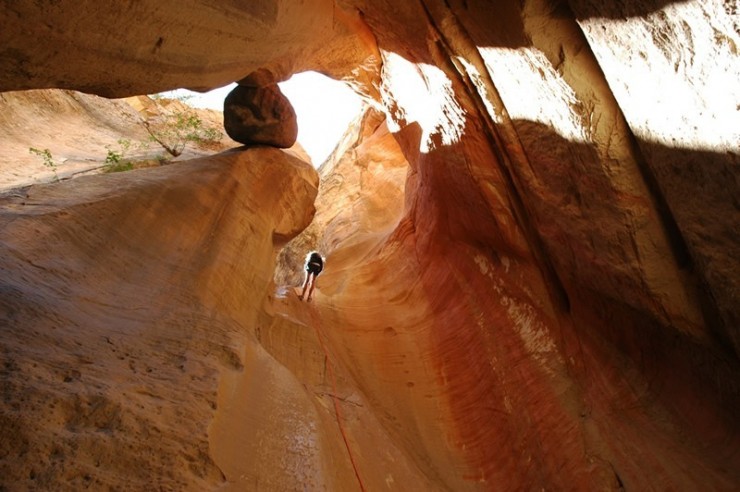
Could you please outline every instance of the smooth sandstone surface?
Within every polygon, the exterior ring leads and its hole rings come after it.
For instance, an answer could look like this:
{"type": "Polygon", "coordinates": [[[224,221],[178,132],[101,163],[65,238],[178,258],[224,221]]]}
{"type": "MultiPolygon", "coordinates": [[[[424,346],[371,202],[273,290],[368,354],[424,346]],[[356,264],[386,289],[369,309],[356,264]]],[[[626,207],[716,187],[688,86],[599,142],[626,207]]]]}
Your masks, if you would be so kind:
{"type": "Polygon", "coordinates": [[[9,4],[3,15],[0,90],[62,86],[114,97],[178,87],[210,88],[236,80],[263,86],[310,68],[343,78],[376,106],[353,127],[316,182],[316,174],[282,150],[259,148],[221,155],[176,168],[35,187],[2,203],[2,406],[2,485],[11,488],[122,488],[132,483],[191,490],[734,490],[740,486],[739,243],[738,25],[736,8],[727,2],[589,1],[443,1],[397,2],[352,0],[307,2],[288,1],[239,3],[91,2],[82,10],[60,1],[42,11],[31,3],[9,4]],[[305,250],[315,246],[328,256],[313,303],[298,302],[294,289],[305,250]],[[107,35],[118,22],[133,27],[119,37],[107,35]],[[278,260],[278,250],[295,237],[278,260]]]}
{"type": "MultiPolygon", "coordinates": [[[[156,101],[146,95],[121,99],[108,99],[71,90],[41,89],[29,91],[14,91],[0,94],[0,192],[39,183],[68,179],[91,172],[98,172],[105,166],[108,150],[119,152],[123,158],[142,163],[148,160],[157,165],[156,158],[164,156],[168,159],[172,159],[158,143],[152,141],[145,127],[146,122],[156,126],[163,114],[186,114],[196,116],[204,129],[209,128],[221,135],[220,139],[207,142],[185,142],[180,159],[192,158],[239,145],[223,135],[223,115],[215,110],[190,108],[180,101],[161,98],[156,101]],[[31,147],[40,151],[47,150],[56,167],[52,170],[41,157],[30,152],[31,147]],[[120,141],[128,142],[129,148],[124,151],[120,141]]],[[[169,131],[170,146],[176,140],[174,132],[169,131]]]]}
{"type": "Polygon", "coordinates": [[[2,407],[3,437],[1,442],[3,486],[13,489],[150,488],[179,489],[208,489],[220,484],[225,476],[209,449],[208,429],[218,408],[229,405],[229,396],[216,394],[224,372],[244,372],[245,348],[251,335],[241,327],[253,325],[272,275],[271,259],[285,238],[309,224],[318,176],[308,164],[276,149],[251,149],[166,167],[90,177],[29,189],[26,195],[3,199],[0,232],[2,236],[2,407]]]}

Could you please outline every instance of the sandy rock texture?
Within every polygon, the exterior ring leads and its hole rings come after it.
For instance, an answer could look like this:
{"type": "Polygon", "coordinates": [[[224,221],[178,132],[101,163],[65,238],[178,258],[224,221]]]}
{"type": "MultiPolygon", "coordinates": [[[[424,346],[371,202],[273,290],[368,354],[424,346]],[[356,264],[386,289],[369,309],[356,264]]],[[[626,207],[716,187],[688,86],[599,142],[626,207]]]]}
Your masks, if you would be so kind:
{"type": "Polygon", "coordinates": [[[265,86],[309,68],[343,78],[376,108],[363,115],[324,169],[312,227],[317,176],[283,150],[257,148],[193,163],[188,172],[142,171],[109,182],[90,177],[79,194],[69,184],[31,188],[28,195],[5,199],[2,210],[2,405],[4,486],[30,488],[36,479],[74,489],[90,482],[114,488],[133,479],[167,488],[251,490],[736,490],[740,485],[740,395],[738,271],[740,267],[739,212],[737,7],[731,2],[505,0],[501,2],[426,0],[411,2],[348,0],[309,2],[286,1],[245,3],[89,2],[84,10],[63,0],[43,9],[32,3],[9,3],[3,15],[0,90],[57,86],[117,97],[175,87],[208,88],[239,80],[265,86]],[[304,251],[315,246],[328,255],[313,304],[299,302],[293,290],[304,251]],[[297,237],[275,270],[278,248],[297,237]],[[108,35],[119,22],[132,26],[123,36],[108,35]]]}
{"type": "Polygon", "coordinates": [[[0,35],[0,45],[4,46],[0,64],[4,74],[0,86],[1,91],[37,88],[68,88],[109,97],[119,97],[154,93],[181,87],[199,91],[226,85],[261,70],[261,85],[288,79],[291,74],[310,69],[317,69],[337,77],[352,75],[362,89],[373,93],[371,81],[379,62],[371,34],[361,19],[361,12],[352,7],[339,6],[332,0],[305,2],[265,0],[220,4],[199,0],[148,2],[129,5],[114,0],[74,2],[64,1],[46,5],[23,2],[6,2],[1,16],[6,27],[0,35]]]}
{"type": "Polygon", "coordinates": [[[29,152],[29,148],[48,149],[57,165],[57,177],[64,178],[100,165],[106,156],[106,147],[115,146],[118,139],[126,138],[135,141],[146,141],[148,136],[141,123],[141,118],[134,107],[121,100],[112,100],[68,90],[45,89],[41,90],[8,92],[0,93],[0,117],[2,124],[0,135],[0,189],[4,190],[37,182],[47,182],[55,178],[53,171],[44,165],[43,160],[29,152]]]}
{"type": "Polygon", "coordinates": [[[255,149],[159,168],[81,178],[52,185],[32,187],[25,196],[3,199],[0,226],[3,286],[0,343],[2,350],[2,439],[0,443],[2,486],[10,490],[150,489],[211,489],[225,478],[209,447],[208,430],[217,412],[230,404],[228,394],[216,394],[225,373],[245,371],[245,346],[251,335],[242,327],[255,325],[257,308],[266,296],[277,246],[309,224],[318,183],[315,171],[307,164],[277,149],[255,149]]]}
{"type": "Polygon", "coordinates": [[[738,149],[740,140],[740,90],[736,81],[740,76],[737,45],[740,25],[737,2],[695,2],[668,4],[661,8],[647,8],[638,2],[629,2],[621,12],[607,9],[599,19],[590,19],[592,6],[587,2],[575,1],[573,10],[639,147],[640,165],[657,200],[660,212],[668,223],[675,253],[684,268],[698,276],[701,307],[714,333],[723,343],[732,345],[736,355],[740,353],[740,318],[738,314],[738,296],[740,292],[740,265],[737,260],[740,241],[737,193],[740,186],[738,149]],[[644,84],[630,83],[635,79],[645,80],[644,84]]]}
{"type": "Polygon", "coordinates": [[[171,159],[162,146],[152,140],[144,125],[149,124],[155,130],[169,131],[163,127],[162,119],[172,128],[177,115],[192,115],[198,118],[203,129],[211,129],[222,138],[206,142],[180,142],[181,159],[210,154],[239,145],[223,134],[223,117],[220,111],[191,108],[181,101],[162,98],[156,101],[147,95],[121,99],[108,99],[71,90],[42,89],[0,93],[0,192],[28,185],[73,178],[79,175],[102,170],[109,149],[120,153],[123,158],[145,165],[158,165],[157,159],[171,159]],[[55,167],[48,167],[39,155],[33,153],[28,149],[48,150],[55,167]],[[128,142],[129,148],[124,152],[121,140],[128,142]]]}

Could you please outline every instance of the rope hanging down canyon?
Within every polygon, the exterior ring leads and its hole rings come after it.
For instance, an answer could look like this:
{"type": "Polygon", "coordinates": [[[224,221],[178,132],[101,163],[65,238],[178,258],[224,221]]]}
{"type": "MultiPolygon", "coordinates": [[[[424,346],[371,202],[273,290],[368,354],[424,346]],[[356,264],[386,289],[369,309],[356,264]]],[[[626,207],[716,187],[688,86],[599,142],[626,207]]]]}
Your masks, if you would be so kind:
{"type": "Polygon", "coordinates": [[[343,421],[337,394],[336,375],[335,375],[331,359],[322,335],[321,324],[320,318],[314,307],[310,308],[312,324],[315,328],[318,340],[323,351],[332,386],[332,396],[338,427],[346,448],[351,463],[361,491],[366,492],[364,485],[360,476],[358,468],[351,450],[347,436],[343,425],[343,421]]]}

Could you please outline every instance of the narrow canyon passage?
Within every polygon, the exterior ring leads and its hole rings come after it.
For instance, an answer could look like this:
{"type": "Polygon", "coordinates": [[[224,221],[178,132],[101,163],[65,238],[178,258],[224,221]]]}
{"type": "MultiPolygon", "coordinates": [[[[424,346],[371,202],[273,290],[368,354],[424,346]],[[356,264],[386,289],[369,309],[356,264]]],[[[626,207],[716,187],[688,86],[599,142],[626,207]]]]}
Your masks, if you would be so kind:
{"type": "MultiPolygon", "coordinates": [[[[344,428],[348,451],[358,453],[354,464],[366,490],[382,489],[385,475],[413,490],[467,490],[472,478],[502,482],[515,475],[517,487],[536,488],[549,484],[561,490],[572,488],[574,480],[616,490],[627,480],[641,488],[657,478],[641,473],[648,454],[657,473],[665,474],[661,481],[691,482],[698,467],[721,488],[731,484],[721,470],[710,471],[722,454],[710,456],[706,445],[688,438],[675,418],[657,399],[644,397],[649,385],[626,361],[596,338],[578,332],[567,319],[555,320],[558,310],[543,300],[549,296],[540,272],[513,257],[500,256],[492,262],[488,252],[463,245],[440,247],[435,259],[421,265],[412,229],[402,222],[390,237],[380,234],[336,250],[321,279],[315,305],[298,301],[293,290],[281,286],[269,309],[279,321],[260,329],[260,343],[282,366],[287,367],[313,398],[326,423],[344,428]],[[340,375],[338,388],[333,388],[332,372],[340,375]],[[369,440],[370,428],[381,434],[369,440]],[[394,456],[391,462],[382,461],[387,454],[394,456]]],[[[335,430],[334,449],[342,450],[342,439],[335,430]]],[[[352,476],[346,469],[344,481],[352,476]]]]}
{"type": "Polygon", "coordinates": [[[0,490],[446,491],[595,490],[740,490],[740,209],[739,28],[734,1],[450,0],[295,0],[231,2],[157,0],[60,2],[5,2],[0,10],[0,114],[0,335],[0,490]],[[204,91],[233,84],[215,121],[231,141],[191,151],[189,160],[122,172],[75,177],[116,150],[121,139],[150,141],[151,94],[181,88],[204,91]],[[364,108],[318,170],[296,142],[299,117],[279,85],[307,70],[329,76],[362,98],[364,108]],[[304,256],[315,249],[327,257],[313,303],[298,300],[304,256]],[[44,174],[37,184],[19,175],[28,167],[44,174]]]}

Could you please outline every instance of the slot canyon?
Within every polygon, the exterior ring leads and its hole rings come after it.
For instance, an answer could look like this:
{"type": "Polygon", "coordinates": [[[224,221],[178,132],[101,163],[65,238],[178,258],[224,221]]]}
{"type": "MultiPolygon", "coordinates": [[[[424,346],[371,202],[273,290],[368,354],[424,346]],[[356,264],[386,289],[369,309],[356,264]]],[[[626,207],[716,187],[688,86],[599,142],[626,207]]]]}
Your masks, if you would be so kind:
{"type": "Polygon", "coordinates": [[[408,0],[153,0],[5,1],[0,10],[0,148],[0,490],[449,491],[740,490],[740,19],[736,0],[408,0]],[[138,109],[123,101],[180,87],[203,92],[236,82],[219,121],[235,142],[169,165],[19,185],[16,177],[31,165],[30,147],[48,147],[70,158],[57,171],[81,162],[92,142],[100,149],[122,138],[146,139],[138,109]],[[295,113],[276,85],[308,70],[342,81],[364,100],[363,110],[318,170],[296,142],[295,113]],[[315,248],[327,259],[312,302],[299,300],[305,254],[315,248]]]}

